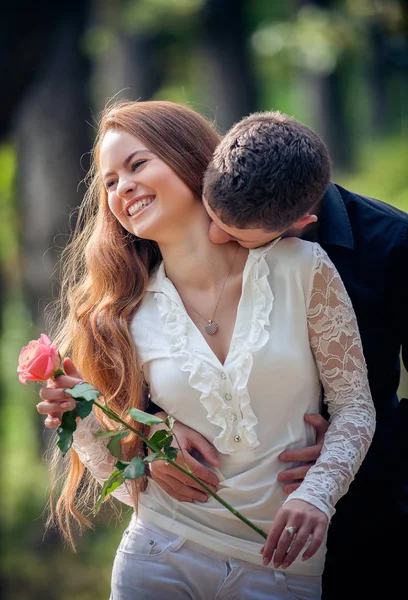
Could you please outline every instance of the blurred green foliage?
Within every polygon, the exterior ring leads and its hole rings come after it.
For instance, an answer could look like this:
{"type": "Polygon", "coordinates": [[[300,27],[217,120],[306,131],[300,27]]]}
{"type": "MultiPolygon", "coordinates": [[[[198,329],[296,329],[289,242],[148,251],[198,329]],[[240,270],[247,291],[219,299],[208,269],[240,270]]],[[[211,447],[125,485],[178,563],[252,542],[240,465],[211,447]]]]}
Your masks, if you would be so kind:
{"type": "Polygon", "coordinates": [[[354,173],[343,173],[335,174],[336,181],[345,187],[362,194],[376,198],[391,204],[404,211],[408,212],[408,171],[407,167],[408,145],[407,139],[401,138],[394,138],[385,140],[374,140],[370,142],[366,142],[360,150],[354,173]]]}
{"type": "Polygon", "coordinates": [[[2,261],[6,266],[16,259],[18,248],[18,223],[17,212],[12,201],[12,186],[16,167],[15,162],[15,152],[11,145],[6,144],[0,147],[0,254],[2,261]]]}

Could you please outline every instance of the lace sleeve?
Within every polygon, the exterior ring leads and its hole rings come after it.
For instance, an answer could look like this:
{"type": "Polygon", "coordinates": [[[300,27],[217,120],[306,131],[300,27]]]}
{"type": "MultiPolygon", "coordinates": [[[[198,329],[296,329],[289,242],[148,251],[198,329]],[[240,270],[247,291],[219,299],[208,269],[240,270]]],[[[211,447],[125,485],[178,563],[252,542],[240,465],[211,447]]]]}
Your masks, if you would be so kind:
{"type": "Polygon", "coordinates": [[[314,505],[325,513],[330,520],[335,511],[334,507],[338,500],[346,493],[370,446],[375,431],[375,411],[371,396],[367,375],[367,371],[355,314],[343,283],[333,264],[321,247],[315,244],[315,264],[308,313],[308,324],[310,344],[314,354],[324,392],[324,401],[327,405],[330,416],[330,425],[325,437],[321,454],[315,464],[308,472],[300,487],[288,497],[288,500],[296,498],[304,500],[314,505]]]}
{"type": "MultiPolygon", "coordinates": [[[[94,434],[102,430],[101,424],[92,411],[89,416],[84,419],[79,421],[75,433],[72,447],[77,453],[81,461],[90,472],[95,479],[102,485],[109,477],[115,469],[115,464],[117,460],[109,451],[106,447],[108,439],[96,439],[94,434]]],[[[115,498],[127,505],[134,507],[134,503],[130,491],[130,486],[125,482],[112,493],[115,498]]]]}

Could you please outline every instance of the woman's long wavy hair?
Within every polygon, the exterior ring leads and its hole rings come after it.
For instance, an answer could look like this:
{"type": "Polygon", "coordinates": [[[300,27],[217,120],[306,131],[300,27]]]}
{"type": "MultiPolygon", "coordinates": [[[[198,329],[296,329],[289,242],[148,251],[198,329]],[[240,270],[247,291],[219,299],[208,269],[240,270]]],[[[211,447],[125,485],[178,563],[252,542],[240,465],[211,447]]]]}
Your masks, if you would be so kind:
{"type": "MultiPolygon", "coordinates": [[[[70,356],[85,380],[93,384],[112,408],[126,420],[130,419],[126,413],[131,407],[145,409],[147,392],[135,345],[130,332],[130,324],[144,297],[149,277],[161,261],[160,250],[155,242],[137,238],[125,230],[109,210],[106,191],[99,172],[100,146],[106,132],[112,129],[119,129],[134,135],[170,167],[193,192],[197,199],[201,199],[203,174],[219,141],[219,135],[211,123],[188,107],[169,102],[151,101],[147,102],[121,102],[109,107],[102,113],[93,152],[92,166],[88,175],[88,188],[80,208],[72,238],[61,254],[59,298],[46,316],[50,337],[58,344],[61,354],[70,356]]],[[[47,526],[56,525],[74,549],[73,525],[92,527],[89,517],[96,491],[76,453],[72,448],[64,461],[64,474],[52,479],[51,488],[50,511],[47,526]]],[[[122,441],[122,459],[127,460],[143,451],[137,435],[130,435],[122,441]]],[[[145,487],[147,481],[134,480],[132,487],[135,509],[139,490],[145,487]]],[[[115,429],[100,411],[97,416],[106,428],[115,429]]],[[[59,449],[53,457],[54,467],[58,461],[59,449]]]]}

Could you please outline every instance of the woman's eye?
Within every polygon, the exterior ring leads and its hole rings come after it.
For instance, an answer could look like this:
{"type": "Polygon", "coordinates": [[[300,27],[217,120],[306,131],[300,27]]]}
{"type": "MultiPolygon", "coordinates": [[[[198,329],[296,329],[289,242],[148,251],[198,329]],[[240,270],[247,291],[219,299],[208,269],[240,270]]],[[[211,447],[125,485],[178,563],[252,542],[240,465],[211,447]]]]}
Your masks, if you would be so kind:
{"type": "Polygon", "coordinates": [[[105,185],[105,186],[108,191],[111,187],[112,188],[115,183],[115,181],[108,181],[105,185]]]}
{"type": "Polygon", "coordinates": [[[133,172],[140,166],[146,162],[146,160],[138,160],[133,163],[131,167],[132,172],[133,172]]]}

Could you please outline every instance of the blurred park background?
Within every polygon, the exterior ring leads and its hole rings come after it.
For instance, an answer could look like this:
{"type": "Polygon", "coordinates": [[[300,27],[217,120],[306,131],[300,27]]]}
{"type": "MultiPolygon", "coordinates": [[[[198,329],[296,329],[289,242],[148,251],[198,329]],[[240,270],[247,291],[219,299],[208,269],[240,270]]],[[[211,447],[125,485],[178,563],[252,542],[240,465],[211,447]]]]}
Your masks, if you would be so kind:
{"type": "MultiPolygon", "coordinates": [[[[81,202],[96,116],[109,99],[165,99],[185,103],[214,120],[222,132],[243,116],[257,110],[278,109],[292,115],[316,129],[327,142],[333,159],[334,182],[408,210],[407,132],[408,128],[408,2],[404,0],[274,0],[60,0],[56,2],[17,0],[2,8],[0,38],[3,91],[0,98],[0,259],[1,288],[0,435],[3,489],[1,500],[3,598],[23,600],[76,600],[108,599],[110,571],[115,550],[130,515],[126,508],[119,522],[107,511],[97,519],[95,529],[79,539],[77,554],[64,547],[55,531],[44,536],[44,509],[47,499],[48,472],[43,458],[49,439],[35,408],[38,399],[36,387],[19,385],[16,373],[17,357],[21,347],[44,331],[43,310],[57,289],[56,259],[67,238],[71,211],[81,202]]],[[[401,396],[408,394],[405,374],[400,387],[401,396]]]]}

